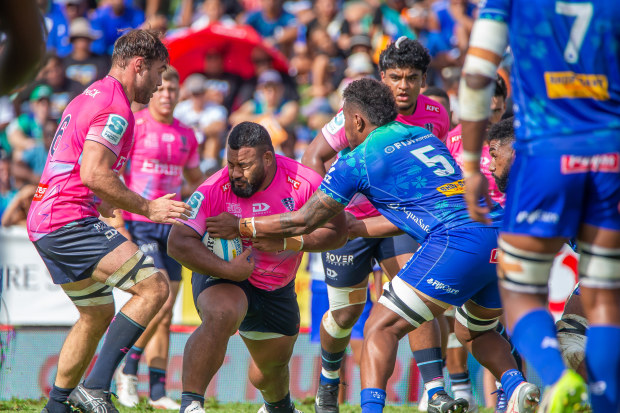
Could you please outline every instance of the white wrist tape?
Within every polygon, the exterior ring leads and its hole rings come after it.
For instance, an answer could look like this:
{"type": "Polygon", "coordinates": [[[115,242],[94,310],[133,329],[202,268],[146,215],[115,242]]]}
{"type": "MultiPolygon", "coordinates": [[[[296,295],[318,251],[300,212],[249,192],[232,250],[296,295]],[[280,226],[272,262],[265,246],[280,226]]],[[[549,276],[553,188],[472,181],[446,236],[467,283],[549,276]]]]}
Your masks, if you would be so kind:
{"type": "Polygon", "coordinates": [[[468,86],[465,77],[462,77],[460,81],[459,90],[459,104],[460,112],[459,116],[461,120],[470,121],[481,121],[486,119],[490,116],[491,110],[490,108],[491,100],[495,90],[495,82],[491,82],[485,87],[481,89],[474,89],[468,86]]]}

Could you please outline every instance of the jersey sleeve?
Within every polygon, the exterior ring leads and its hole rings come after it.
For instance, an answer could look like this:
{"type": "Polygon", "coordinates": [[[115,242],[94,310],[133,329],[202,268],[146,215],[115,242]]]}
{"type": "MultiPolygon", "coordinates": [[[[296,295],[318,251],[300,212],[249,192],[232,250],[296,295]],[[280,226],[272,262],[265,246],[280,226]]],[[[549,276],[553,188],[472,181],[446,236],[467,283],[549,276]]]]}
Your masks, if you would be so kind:
{"type": "Polygon", "coordinates": [[[97,142],[105,146],[118,156],[120,153],[126,139],[132,139],[133,132],[133,123],[127,118],[127,114],[104,111],[94,117],[90,125],[85,139],[97,142]]]}
{"type": "Polygon", "coordinates": [[[360,155],[361,151],[356,150],[340,158],[333,164],[320,185],[319,189],[338,202],[346,206],[357,192],[363,191],[368,185],[365,163],[360,155]]]}
{"type": "Polygon", "coordinates": [[[348,141],[346,137],[344,126],[344,120],[345,122],[344,114],[341,109],[332,119],[332,120],[323,127],[321,131],[328,144],[334,149],[334,151],[338,152],[348,147],[348,141]]]}
{"type": "Polygon", "coordinates": [[[194,192],[188,200],[187,203],[192,209],[192,213],[186,221],[180,221],[196,231],[202,237],[206,231],[206,219],[212,215],[209,206],[209,200],[207,196],[209,186],[205,185],[202,185],[194,192]]]}

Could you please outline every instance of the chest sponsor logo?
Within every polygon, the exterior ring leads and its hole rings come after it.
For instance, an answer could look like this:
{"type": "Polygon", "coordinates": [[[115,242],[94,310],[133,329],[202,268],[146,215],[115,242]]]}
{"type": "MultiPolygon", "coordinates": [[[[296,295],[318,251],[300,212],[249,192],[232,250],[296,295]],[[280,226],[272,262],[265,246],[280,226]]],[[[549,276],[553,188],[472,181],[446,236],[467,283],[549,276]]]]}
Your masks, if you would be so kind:
{"type": "Polygon", "coordinates": [[[352,255],[342,255],[330,253],[328,252],[329,253],[325,253],[325,259],[329,264],[338,266],[349,265],[353,265],[354,261],[354,256],[352,255]]]}
{"type": "Polygon", "coordinates": [[[176,141],[175,140],[175,135],[168,133],[163,133],[162,136],[162,141],[167,143],[176,141]]]}
{"type": "Polygon", "coordinates": [[[343,128],[345,119],[343,111],[340,111],[326,126],[327,131],[333,135],[336,134],[339,130],[343,128]]]}
{"type": "Polygon", "coordinates": [[[281,200],[282,203],[289,211],[293,211],[295,207],[295,202],[293,198],[292,197],[288,197],[281,200]]]}
{"type": "Polygon", "coordinates": [[[436,189],[447,197],[459,194],[463,194],[465,187],[464,181],[465,180],[461,179],[441,186],[436,188],[436,189]]]}
{"type": "Polygon", "coordinates": [[[142,166],[141,171],[147,173],[160,175],[171,176],[181,176],[183,172],[183,166],[177,165],[162,163],[155,159],[144,159],[142,166]]]}
{"type": "Polygon", "coordinates": [[[439,107],[434,105],[428,104],[426,104],[426,111],[434,112],[436,113],[440,113],[440,111],[439,107]]]}
{"type": "Polygon", "coordinates": [[[499,249],[497,248],[495,248],[491,250],[490,259],[489,263],[496,264],[498,263],[499,249]]]}
{"type": "Polygon", "coordinates": [[[580,74],[569,71],[563,72],[544,72],[547,95],[549,99],[569,98],[588,98],[596,100],[609,100],[608,80],[606,76],[601,74],[580,74]]]}
{"type": "Polygon", "coordinates": [[[527,211],[521,211],[517,214],[516,218],[516,222],[519,223],[528,222],[526,223],[532,224],[536,222],[547,223],[557,223],[559,220],[559,215],[554,212],[538,209],[531,212],[527,211]]]}
{"type": "Polygon", "coordinates": [[[118,145],[128,126],[128,121],[121,116],[116,114],[110,114],[107,120],[106,125],[101,133],[102,137],[114,145],[118,145]]]}
{"type": "Polygon", "coordinates": [[[196,191],[198,192],[194,192],[188,201],[188,205],[192,208],[192,212],[189,218],[194,219],[195,219],[199,211],[201,204],[202,203],[204,199],[204,195],[200,192],[196,191]]]}
{"type": "Polygon", "coordinates": [[[270,206],[268,204],[264,203],[256,203],[252,204],[252,212],[255,213],[260,213],[265,212],[270,209],[270,206]]]}
{"type": "Polygon", "coordinates": [[[221,188],[222,192],[226,192],[231,189],[231,184],[232,183],[228,182],[226,183],[222,185],[221,184],[221,188]]]}
{"type": "Polygon", "coordinates": [[[34,201],[41,201],[43,198],[48,187],[48,185],[46,184],[42,184],[40,183],[37,188],[34,195],[33,200],[34,201]]]}
{"type": "Polygon", "coordinates": [[[90,97],[94,98],[101,92],[97,89],[86,89],[81,93],[83,94],[90,97]]]}
{"type": "Polygon", "coordinates": [[[561,170],[562,174],[570,174],[590,172],[598,172],[615,173],[620,172],[620,153],[607,153],[588,157],[572,155],[564,155],[561,159],[561,170]]]}
{"type": "Polygon", "coordinates": [[[294,189],[298,190],[300,187],[301,183],[298,181],[289,176],[287,176],[287,182],[291,184],[294,188],[294,189]]]}
{"type": "Polygon", "coordinates": [[[240,217],[242,213],[242,209],[240,204],[236,203],[227,203],[227,212],[228,212],[233,215],[240,217]]]}

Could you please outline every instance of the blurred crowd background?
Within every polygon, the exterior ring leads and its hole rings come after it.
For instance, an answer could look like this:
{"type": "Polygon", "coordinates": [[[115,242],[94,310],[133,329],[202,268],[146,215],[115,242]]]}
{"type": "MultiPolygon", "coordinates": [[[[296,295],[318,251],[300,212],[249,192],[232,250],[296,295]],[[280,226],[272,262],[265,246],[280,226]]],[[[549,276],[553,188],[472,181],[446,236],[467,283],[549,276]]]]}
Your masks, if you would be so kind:
{"type": "Polygon", "coordinates": [[[453,126],[458,124],[457,86],[478,2],[471,0],[82,0],[37,0],[48,31],[46,58],[35,80],[17,93],[0,97],[0,214],[3,226],[23,223],[61,115],[67,104],[90,84],[107,73],[115,39],[131,28],[150,28],[160,30],[171,51],[172,63],[181,74],[181,97],[174,116],[195,129],[201,145],[201,169],[208,174],[221,168],[227,132],[235,124],[245,120],[257,121],[268,128],[279,153],[299,160],[307,144],[340,109],[342,89],[353,80],[368,76],[379,78],[377,63],[381,49],[401,36],[417,39],[429,50],[432,60],[427,77],[427,87],[440,88],[448,94],[453,126]]]}

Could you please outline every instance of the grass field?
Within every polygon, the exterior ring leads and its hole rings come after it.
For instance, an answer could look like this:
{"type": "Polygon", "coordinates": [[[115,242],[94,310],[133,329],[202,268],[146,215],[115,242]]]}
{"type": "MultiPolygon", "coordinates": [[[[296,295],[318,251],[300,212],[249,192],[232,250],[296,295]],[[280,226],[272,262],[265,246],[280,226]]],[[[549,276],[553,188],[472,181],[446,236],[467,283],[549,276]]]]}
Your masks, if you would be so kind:
{"type": "MultiPolygon", "coordinates": [[[[12,400],[10,401],[0,401],[0,413],[17,412],[40,413],[45,404],[45,400],[12,400]]],[[[229,403],[221,404],[216,401],[211,399],[206,401],[205,407],[208,412],[229,413],[256,413],[261,405],[245,403],[229,403]]],[[[156,410],[147,405],[144,400],[135,408],[129,408],[119,407],[120,413],[161,412],[163,410],[156,410]]],[[[418,413],[418,410],[410,406],[388,406],[384,411],[387,413],[418,413]]],[[[302,401],[296,401],[296,407],[304,413],[314,413],[313,402],[312,398],[302,401]]],[[[360,412],[361,410],[359,405],[344,405],[340,407],[340,413],[349,413],[360,412]]],[[[492,413],[494,409],[480,409],[479,413],[492,413]]]]}

